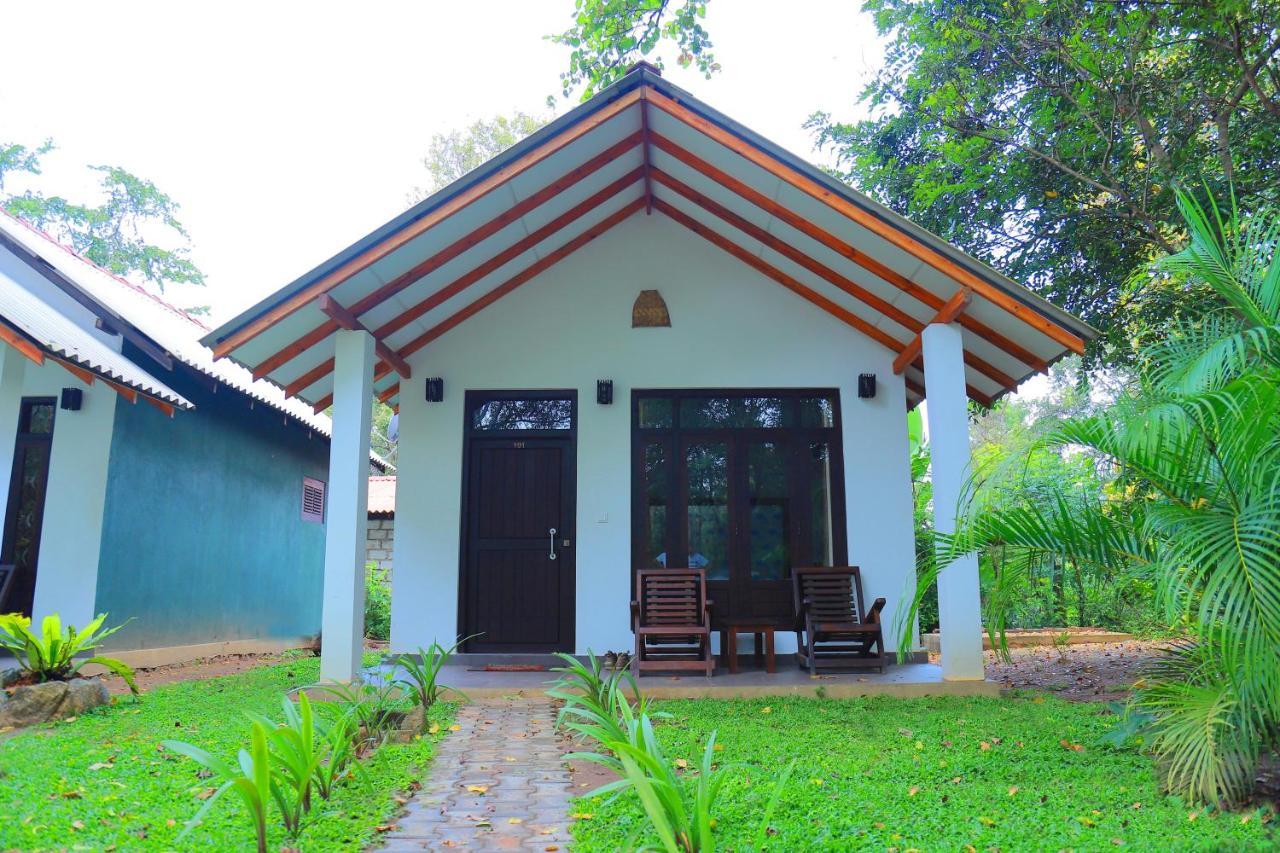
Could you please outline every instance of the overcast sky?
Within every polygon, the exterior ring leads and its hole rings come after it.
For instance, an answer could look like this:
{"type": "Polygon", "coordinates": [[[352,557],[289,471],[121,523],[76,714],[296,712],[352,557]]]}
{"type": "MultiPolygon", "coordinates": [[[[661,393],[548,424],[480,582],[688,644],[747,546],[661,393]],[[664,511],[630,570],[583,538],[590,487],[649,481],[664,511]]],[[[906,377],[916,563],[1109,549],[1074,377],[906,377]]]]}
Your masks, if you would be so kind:
{"type": "MultiPolygon", "coordinates": [[[[4,52],[9,74],[0,80],[0,140],[34,144],[51,136],[59,149],[48,157],[40,189],[83,199],[93,183],[82,167],[92,162],[119,165],[150,179],[182,205],[181,216],[193,239],[193,258],[209,277],[205,292],[173,294],[179,305],[212,304],[215,323],[254,303],[405,209],[407,192],[426,178],[419,161],[432,135],[462,127],[476,119],[517,110],[546,113],[546,96],[558,93],[558,74],[567,64],[567,50],[542,39],[568,25],[573,0],[390,3],[260,2],[37,2],[6,6],[4,52]]],[[[714,0],[707,21],[723,71],[709,82],[668,62],[667,77],[777,143],[821,163],[801,123],[816,109],[857,117],[856,96],[882,59],[872,24],[857,1],[714,0]]],[[[574,105],[558,97],[557,113],[574,105]]]]}

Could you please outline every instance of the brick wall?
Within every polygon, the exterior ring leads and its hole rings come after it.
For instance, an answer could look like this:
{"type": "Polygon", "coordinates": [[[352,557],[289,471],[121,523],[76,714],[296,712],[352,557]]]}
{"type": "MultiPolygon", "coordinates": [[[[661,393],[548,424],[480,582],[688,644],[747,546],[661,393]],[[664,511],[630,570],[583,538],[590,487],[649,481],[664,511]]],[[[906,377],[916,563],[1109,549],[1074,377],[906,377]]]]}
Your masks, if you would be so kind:
{"type": "Polygon", "coordinates": [[[392,555],[394,536],[394,518],[369,518],[368,523],[366,561],[376,563],[382,568],[388,570],[392,570],[392,555]]]}

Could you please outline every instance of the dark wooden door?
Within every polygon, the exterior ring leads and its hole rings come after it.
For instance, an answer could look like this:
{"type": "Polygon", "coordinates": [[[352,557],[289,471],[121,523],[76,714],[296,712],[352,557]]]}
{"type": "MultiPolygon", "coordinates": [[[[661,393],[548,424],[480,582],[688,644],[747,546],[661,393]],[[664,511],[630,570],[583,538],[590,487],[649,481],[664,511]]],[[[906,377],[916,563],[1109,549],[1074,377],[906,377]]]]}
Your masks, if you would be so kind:
{"type": "Polygon", "coordinates": [[[4,527],[3,543],[0,547],[0,564],[14,566],[14,575],[0,604],[0,613],[18,612],[30,616],[33,608],[40,542],[46,495],[56,401],[52,398],[27,398],[22,401],[4,527]]]}
{"type": "Polygon", "coordinates": [[[571,436],[548,438],[473,438],[468,442],[465,561],[462,569],[463,635],[475,635],[464,647],[468,652],[544,652],[573,650],[575,576],[574,543],[574,450],[571,436]]]}

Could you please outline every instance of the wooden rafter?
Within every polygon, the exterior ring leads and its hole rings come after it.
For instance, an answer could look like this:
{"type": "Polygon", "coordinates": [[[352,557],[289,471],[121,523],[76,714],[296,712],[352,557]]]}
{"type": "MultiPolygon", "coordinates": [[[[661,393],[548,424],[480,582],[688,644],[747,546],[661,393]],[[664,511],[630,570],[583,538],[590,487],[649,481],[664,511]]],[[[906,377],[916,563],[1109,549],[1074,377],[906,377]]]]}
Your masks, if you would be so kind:
{"type": "Polygon", "coordinates": [[[0,340],[8,344],[25,357],[39,366],[44,363],[44,351],[38,346],[16,330],[5,323],[0,323],[0,340]]]}
{"type": "Polygon", "coordinates": [[[175,408],[172,404],[149,395],[142,395],[141,399],[164,414],[168,417],[173,418],[175,413],[175,408]]]}
{"type": "Polygon", "coordinates": [[[1085,348],[1083,340],[992,285],[962,265],[853,203],[839,193],[808,176],[784,164],[768,153],[699,115],[671,98],[650,88],[646,96],[647,101],[679,121],[700,132],[786,183],[819,201],[964,286],[972,288],[976,293],[1073,352],[1082,353],[1085,348]]]}
{"type": "MultiPolygon", "coordinates": [[[[920,321],[781,239],[661,170],[655,169],[653,175],[654,179],[700,207],[725,221],[802,267],[808,270],[912,332],[918,333],[924,326],[920,321]]],[[[964,355],[964,362],[1004,387],[1011,387],[1017,384],[1016,380],[978,356],[966,351],[964,355]]]]}
{"type": "Polygon", "coordinates": [[[380,402],[385,403],[399,392],[400,388],[400,384],[397,382],[377,394],[377,398],[380,402]]]}
{"type": "MultiPolygon", "coordinates": [[[[351,313],[358,317],[518,220],[526,214],[580,182],[642,143],[642,131],[637,131],[563,175],[556,180],[512,206],[415,266],[348,306],[351,313]]],[[[329,321],[318,326],[256,365],[252,371],[255,378],[262,378],[318,343],[339,328],[335,322],[329,321]]]]}
{"type": "MultiPolygon", "coordinates": [[[[828,313],[895,352],[900,352],[904,345],[891,336],[777,268],[706,226],[660,198],[654,198],[655,208],[690,230],[828,313]]],[[[971,398],[990,406],[992,398],[970,385],[965,386],[971,398]]]]}
{"type": "MultiPolygon", "coordinates": [[[[654,131],[650,136],[652,144],[669,155],[793,228],[882,279],[936,312],[944,303],[943,299],[804,217],[654,131]]],[[[964,327],[1029,367],[1040,372],[1048,371],[1046,362],[1017,343],[969,315],[964,315],[960,321],[964,327]]]]}
{"type": "Polygon", "coordinates": [[[131,403],[136,404],[139,395],[137,390],[128,386],[103,377],[101,377],[103,383],[114,389],[119,395],[131,403]]]}
{"type": "MultiPolygon", "coordinates": [[[[317,298],[318,308],[342,328],[351,331],[369,331],[355,315],[326,293],[317,298]]],[[[382,361],[390,365],[404,379],[411,379],[411,369],[407,362],[396,354],[376,333],[374,339],[375,350],[382,361]]]]}
{"type": "Polygon", "coordinates": [[[97,377],[93,372],[81,366],[60,358],[54,358],[60,365],[74,376],[86,384],[91,386],[97,377]]]}
{"type": "MultiPolygon", "coordinates": [[[[645,207],[645,198],[638,198],[599,222],[455,313],[399,349],[399,356],[406,357],[419,350],[483,309],[527,282],[645,207]]],[[[319,412],[333,403],[333,396],[330,392],[315,402],[314,411],[319,412]]]]}
{"type": "MultiPolygon", "coordinates": [[[[961,288],[941,307],[929,324],[950,324],[963,314],[972,299],[972,291],[967,288],[961,288]]],[[[901,374],[909,364],[913,364],[921,354],[923,328],[913,338],[894,360],[893,369],[894,374],[901,374]]],[[[1005,387],[1015,386],[1016,382],[1010,381],[1005,387]]]]}
{"type": "Polygon", "coordinates": [[[493,191],[611,119],[638,101],[642,97],[638,88],[628,92],[443,202],[400,230],[377,243],[238,329],[213,347],[214,356],[221,359],[247,341],[304,307],[321,294],[329,291],[379,260],[386,257],[435,225],[493,191]]]}
{"type": "MultiPolygon", "coordinates": [[[[375,338],[383,339],[457,295],[508,263],[519,257],[563,228],[590,212],[642,178],[642,168],[638,167],[554,219],[483,262],[457,279],[435,291],[425,299],[405,310],[373,332],[375,338]]],[[[295,394],[329,373],[334,366],[331,358],[286,385],[286,393],[295,394]]],[[[409,354],[402,348],[401,356],[409,354]]]]}
{"type": "Polygon", "coordinates": [[[602,220],[506,281],[400,348],[400,355],[407,356],[418,350],[486,307],[538,275],[595,239],[632,215],[645,206],[645,198],[639,198],[602,220]]]}

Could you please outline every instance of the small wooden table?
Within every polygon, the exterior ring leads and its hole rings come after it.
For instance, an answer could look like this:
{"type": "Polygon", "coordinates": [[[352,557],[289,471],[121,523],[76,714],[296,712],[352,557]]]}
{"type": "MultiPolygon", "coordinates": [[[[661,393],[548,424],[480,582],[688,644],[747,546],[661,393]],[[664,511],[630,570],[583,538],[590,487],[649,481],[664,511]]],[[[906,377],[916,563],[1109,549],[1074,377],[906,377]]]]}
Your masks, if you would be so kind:
{"type": "Polygon", "coordinates": [[[755,660],[758,666],[763,661],[767,673],[776,672],[775,637],[776,623],[769,622],[736,621],[724,625],[720,630],[720,642],[722,653],[727,659],[729,673],[738,673],[737,634],[753,633],[755,653],[755,660]]]}

